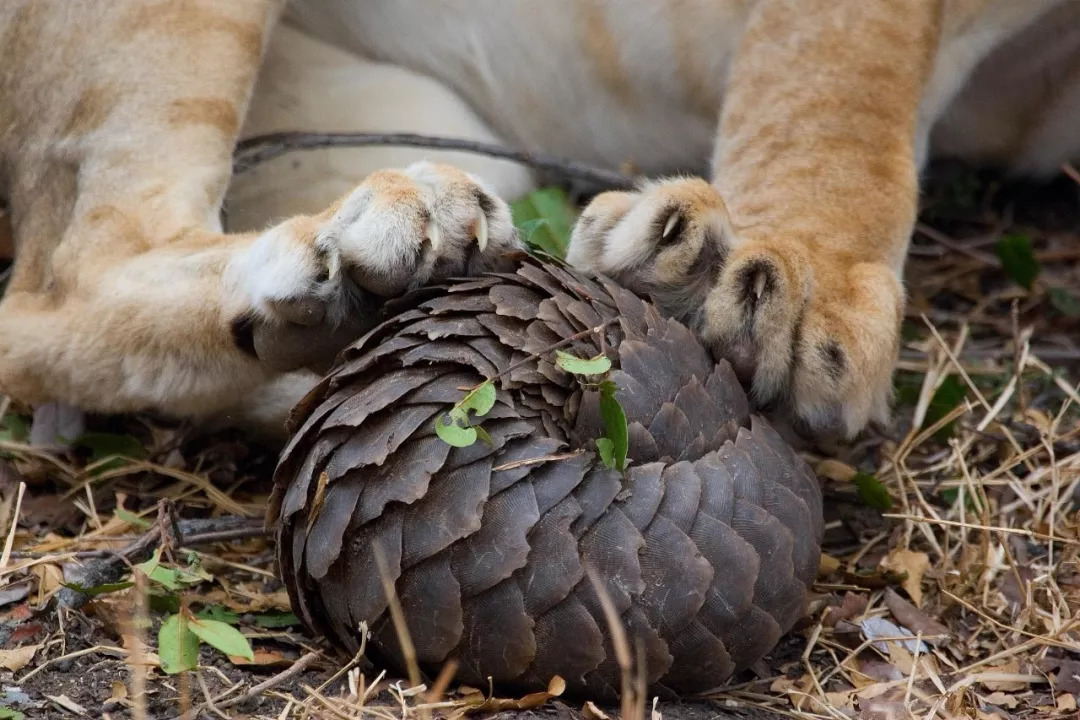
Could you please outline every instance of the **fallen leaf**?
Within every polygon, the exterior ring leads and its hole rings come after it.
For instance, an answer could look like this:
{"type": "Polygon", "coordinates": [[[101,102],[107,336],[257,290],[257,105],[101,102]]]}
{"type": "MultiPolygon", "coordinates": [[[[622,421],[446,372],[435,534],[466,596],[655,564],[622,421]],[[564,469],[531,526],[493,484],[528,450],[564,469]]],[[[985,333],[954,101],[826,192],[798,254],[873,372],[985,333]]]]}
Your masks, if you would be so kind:
{"type": "Polygon", "coordinates": [[[28,596],[30,587],[29,584],[15,585],[0,591],[0,607],[23,600],[28,596]]]}
{"type": "Polygon", "coordinates": [[[1019,661],[1015,658],[1011,658],[1000,664],[988,666],[983,670],[979,672],[979,682],[987,689],[993,691],[1014,692],[1027,689],[1030,684],[1021,673],[1019,661]]]}
{"type": "Polygon", "coordinates": [[[883,618],[877,617],[871,617],[860,621],[860,627],[867,640],[874,641],[880,638],[911,638],[907,639],[885,642],[875,642],[874,646],[884,653],[889,653],[889,645],[898,642],[903,645],[908,652],[913,653],[917,652],[922,653],[928,652],[928,647],[924,644],[920,644],[911,632],[883,618]]]}
{"type": "Polygon", "coordinates": [[[249,659],[242,656],[228,656],[230,661],[235,665],[242,666],[258,666],[262,667],[291,666],[295,661],[295,659],[287,657],[282,653],[277,651],[256,649],[253,654],[253,658],[249,659]]]}
{"type": "Polygon", "coordinates": [[[73,701],[65,695],[54,696],[45,694],[44,697],[63,709],[81,716],[87,716],[87,711],[83,707],[73,701]]]}
{"type": "Polygon", "coordinates": [[[994,705],[1010,709],[1014,709],[1018,706],[1019,702],[1018,698],[1014,695],[998,691],[994,691],[985,697],[986,702],[994,705]]]}
{"type": "Polygon", "coordinates": [[[921,585],[924,574],[929,567],[929,558],[926,553],[901,549],[894,549],[881,562],[882,567],[897,573],[906,573],[906,577],[901,584],[917,608],[922,606],[922,592],[921,585]]]}
{"type": "Polygon", "coordinates": [[[933,645],[942,643],[948,640],[951,634],[947,627],[933,619],[904,599],[892,589],[888,588],[885,594],[885,603],[896,620],[903,626],[916,634],[921,632],[924,640],[933,645]]]}
{"type": "Polygon", "coordinates": [[[841,564],[839,560],[829,554],[822,552],[820,558],[818,575],[821,577],[826,577],[839,569],[841,564]]]}
{"type": "Polygon", "coordinates": [[[1080,694],[1080,661],[1065,658],[1047,657],[1039,662],[1039,668],[1045,672],[1058,670],[1053,683],[1057,689],[1072,694],[1080,694]]]}
{"type": "Polygon", "coordinates": [[[865,595],[851,592],[846,592],[840,606],[830,606],[826,611],[822,620],[823,625],[827,627],[835,627],[839,622],[850,620],[863,614],[867,606],[867,599],[865,595]]]}
{"type": "Polygon", "coordinates": [[[1063,693],[1056,698],[1057,711],[1064,712],[1073,711],[1077,710],[1077,703],[1074,695],[1067,693],[1063,693]]]}
{"type": "Polygon", "coordinates": [[[469,713],[486,713],[501,712],[513,710],[529,710],[539,707],[553,698],[562,695],[566,688],[566,684],[562,677],[556,675],[549,682],[547,690],[526,695],[519,699],[488,698],[477,704],[470,704],[467,709],[469,713]]]}
{"type": "Polygon", "coordinates": [[[854,467],[835,459],[826,459],[817,464],[815,468],[815,473],[820,477],[839,482],[850,483],[858,472],[854,467]]]}
{"type": "Polygon", "coordinates": [[[17,672],[26,666],[33,658],[36,653],[42,646],[42,644],[25,646],[8,650],[0,650],[0,667],[13,672],[17,672]]]}
{"type": "Polygon", "coordinates": [[[108,710],[113,710],[127,705],[128,697],[128,689],[124,682],[117,680],[111,682],[111,696],[103,702],[103,709],[108,710]]]}
{"type": "Polygon", "coordinates": [[[582,714],[586,720],[610,720],[610,717],[591,701],[587,701],[582,708],[582,714]]]}

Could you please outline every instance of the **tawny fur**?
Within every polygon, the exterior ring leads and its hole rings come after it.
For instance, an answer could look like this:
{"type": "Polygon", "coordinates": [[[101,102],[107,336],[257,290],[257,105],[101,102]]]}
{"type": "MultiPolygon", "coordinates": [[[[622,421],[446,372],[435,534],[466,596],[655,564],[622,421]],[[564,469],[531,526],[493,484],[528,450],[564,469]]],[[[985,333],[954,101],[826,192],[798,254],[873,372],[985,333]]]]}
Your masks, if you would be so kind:
{"type": "Polygon", "coordinates": [[[154,410],[274,424],[315,378],[254,357],[236,328],[302,322],[327,331],[355,309],[355,289],[386,296],[440,274],[473,270],[515,241],[505,201],[530,187],[523,170],[492,161],[441,156],[468,167],[413,163],[429,153],[337,150],[278,160],[230,184],[231,152],[240,134],[280,129],[423,131],[511,143],[655,175],[694,173],[595,199],[576,228],[570,259],[584,267],[616,275],[682,315],[737,365],[761,402],[784,405],[809,430],[849,435],[886,416],[903,302],[902,268],[916,208],[918,169],[929,155],[943,153],[1045,173],[1080,155],[1080,4],[1072,0],[453,0],[305,0],[285,9],[283,0],[8,0],[0,6],[0,190],[10,206],[17,262],[0,309],[0,391],[32,403],[61,402],[96,411],[154,410]],[[223,233],[220,217],[225,192],[229,225],[246,232],[223,233]]]}

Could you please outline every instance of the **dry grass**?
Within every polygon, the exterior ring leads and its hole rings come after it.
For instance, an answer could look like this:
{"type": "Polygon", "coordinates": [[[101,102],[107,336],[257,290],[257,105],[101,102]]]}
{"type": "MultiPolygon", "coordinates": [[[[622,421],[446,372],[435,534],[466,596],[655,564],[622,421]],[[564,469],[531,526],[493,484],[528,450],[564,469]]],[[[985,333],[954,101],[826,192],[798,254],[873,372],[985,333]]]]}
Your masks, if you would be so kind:
{"type": "MultiPolygon", "coordinates": [[[[811,454],[829,501],[826,555],[807,621],[769,659],[713,700],[717,712],[765,710],[799,718],[976,718],[1073,717],[1080,686],[1080,517],[1080,319],[1068,316],[1066,297],[1080,298],[1080,195],[1066,175],[1051,189],[1002,188],[958,174],[933,186],[913,250],[908,280],[911,300],[898,383],[900,400],[893,426],[870,433],[856,445],[811,454]],[[1029,291],[1010,281],[994,248],[1003,234],[1026,234],[1043,269],[1029,291]],[[881,513],[860,502],[857,484],[886,487],[893,507],[881,513]]],[[[273,576],[272,549],[266,539],[255,538],[201,547],[203,565],[214,579],[185,591],[184,602],[196,607],[215,605],[241,614],[240,626],[261,654],[256,665],[240,666],[204,649],[199,670],[182,680],[158,671],[155,635],[134,589],[103,597],[76,612],[36,614],[58,590],[64,563],[85,562],[82,552],[120,549],[138,537],[141,518],[154,523],[158,499],[168,498],[187,515],[258,514],[265,503],[273,455],[225,433],[199,437],[188,428],[129,418],[97,420],[97,428],[137,437],[146,459],[114,467],[104,458],[91,463],[85,450],[59,457],[0,440],[0,538],[0,667],[0,686],[18,686],[30,696],[25,717],[70,716],[67,701],[98,717],[169,717],[189,706],[191,717],[297,718],[426,717],[521,710],[555,702],[561,686],[527,698],[497,700],[488,688],[462,691],[451,683],[453,668],[424,684],[414,667],[411,682],[386,675],[360,655],[349,661],[301,636],[297,627],[261,628],[252,618],[287,609],[287,599],[273,576]]],[[[641,690],[630,643],[620,642],[628,691],[625,706],[608,712],[637,720],[650,710],[679,716],[685,709],[652,701],[641,690]]],[[[600,716],[577,700],[569,706],[573,715],[600,716]]],[[[0,416],[20,410],[0,401],[0,416]]]]}

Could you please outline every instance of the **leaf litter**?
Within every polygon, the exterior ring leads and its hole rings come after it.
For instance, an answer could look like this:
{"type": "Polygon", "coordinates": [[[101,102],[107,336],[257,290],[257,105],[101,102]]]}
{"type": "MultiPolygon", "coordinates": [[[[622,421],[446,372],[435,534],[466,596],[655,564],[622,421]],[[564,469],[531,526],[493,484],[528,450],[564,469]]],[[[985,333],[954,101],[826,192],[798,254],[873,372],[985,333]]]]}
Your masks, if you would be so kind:
{"type": "MultiPolygon", "coordinates": [[[[1080,685],[1080,330],[1080,203],[1075,182],[1066,177],[1033,193],[947,166],[934,172],[913,245],[907,280],[910,299],[900,360],[893,422],[848,446],[807,451],[827,495],[827,533],[821,571],[805,620],[768,658],[697,704],[656,703],[630,681],[621,710],[563,697],[558,681],[544,693],[516,697],[453,684],[451,668],[416,685],[383,671],[365,656],[349,658],[303,633],[274,574],[271,541],[263,534],[236,534],[186,546],[163,528],[183,518],[260,517],[267,500],[274,453],[232,432],[212,432],[144,417],[90,418],[90,432],[62,454],[27,447],[27,409],[0,399],[0,530],[9,549],[0,576],[0,718],[56,716],[164,717],[289,718],[421,717],[553,712],[566,717],[790,717],[871,720],[900,717],[993,719],[1074,717],[1080,685]],[[56,610],[57,599],[87,567],[159,532],[130,564],[142,569],[96,585],[82,607],[56,610]],[[164,671],[178,658],[194,668],[171,676],[164,671]]],[[[552,255],[563,251],[573,210],[564,196],[550,192],[519,206],[526,228],[552,255]]],[[[613,467],[626,457],[614,407],[602,450],[613,467]]],[[[473,428],[494,398],[481,387],[459,407],[473,428]]],[[[589,382],[608,370],[600,359],[562,359],[589,382]]]]}

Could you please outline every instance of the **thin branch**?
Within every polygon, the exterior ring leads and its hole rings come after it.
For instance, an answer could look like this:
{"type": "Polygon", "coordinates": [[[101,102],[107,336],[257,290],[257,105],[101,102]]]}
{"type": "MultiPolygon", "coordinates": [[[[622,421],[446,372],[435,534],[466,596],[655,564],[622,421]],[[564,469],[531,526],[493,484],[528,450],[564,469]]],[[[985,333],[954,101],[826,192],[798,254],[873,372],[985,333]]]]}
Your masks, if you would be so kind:
{"type": "MultiPolygon", "coordinates": [[[[118,551],[97,551],[108,553],[78,569],[77,576],[70,579],[87,588],[118,581],[126,568],[149,557],[163,541],[162,527],[159,521],[135,541],[118,551]]],[[[237,516],[226,516],[218,518],[179,520],[165,537],[172,540],[177,547],[265,536],[272,532],[265,528],[263,522],[237,516]]],[[[78,608],[90,599],[86,594],[64,587],[56,595],[58,607],[78,608]]]]}
{"type": "Polygon", "coordinates": [[[293,151],[335,147],[396,146],[462,151],[513,161],[566,178],[588,182],[606,189],[625,189],[633,186],[634,179],[621,173],[594,167],[543,153],[512,149],[489,143],[470,140],[419,135],[410,133],[338,133],[281,132],[256,136],[239,142],[234,154],[234,173],[239,174],[255,166],[293,151]]]}

